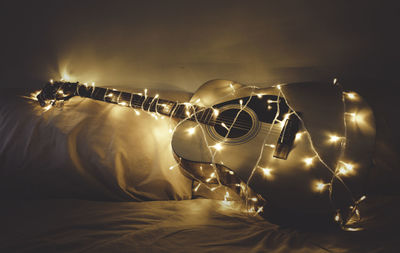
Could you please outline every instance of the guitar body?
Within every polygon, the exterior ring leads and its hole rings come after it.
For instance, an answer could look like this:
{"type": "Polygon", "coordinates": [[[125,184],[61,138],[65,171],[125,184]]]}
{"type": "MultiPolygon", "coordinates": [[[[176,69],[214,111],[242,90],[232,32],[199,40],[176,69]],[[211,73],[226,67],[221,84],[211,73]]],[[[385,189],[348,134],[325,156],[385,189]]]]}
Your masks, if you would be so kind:
{"type": "Polygon", "coordinates": [[[263,197],[268,205],[278,209],[291,210],[307,213],[332,213],[332,199],[335,203],[335,208],[346,208],[354,202],[354,194],[349,194],[348,187],[357,197],[363,194],[363,180],[372,164],[371,157],[373,151],[375,128],[372,111],[360,98],[357,102],[364,111],[365,128],[359,125],[344,127],[344,109],[341,90],[329,84],[308,83],[290,84],[282,87],[282,93],[275,87],[260,89],[246,86],[226,80],[213,80],[206,83],[195,92],[190,102],[199,106],[218,108],[218,115],[214,115],[216,122],[223,122],[228,127],[241,108],[245,108],[240,113],[241,117],[237,122],[247,121],[251,125],[241,132],[226,137],[226,132],[218,123],[213,126],[187,120],[181,121],[175,129],[172,140],[172,147],[185,172],[193,178],[206,184],[208,176],[217,169],[221,179],[226,171],[236,175],[243,183],[248,182],[250,188],[263,197]],[[282,120],[289,111],[288,104],[302,119],[297,132],[303,134],[301,138],[295,140],[285,160],[274,156],[283,128],[282,120]],[[334,170],[338,165],[338,158],[357,164],[357,177],[343,177],[346,185],[333,177],[333,172],[327,166],[334,170]],[[351,142],[347,141],[346,151],[343,155],[343,143],[328,143],[329,134],[352,137],[351,142]],[[321,192],[315,190],[315,184],[319,181],[332,184],[333,194],[329,197],[329,191],[321,192]],[[277,103],[269,103],[268,101],[277,101],[279,95],[281,112],[277,113],[277,103]],[[305,158],[312,158],[312,164],[305,164],[305,158]],[[316,150],[323,163],[316,157],[316,150]],[[264,173],[263,169],[268,169],[268,174],[264,173]],[[307,129],[310,139],[305,133],[307,129]],[[287,101],[281,95],[285,94],[287,101]]]}

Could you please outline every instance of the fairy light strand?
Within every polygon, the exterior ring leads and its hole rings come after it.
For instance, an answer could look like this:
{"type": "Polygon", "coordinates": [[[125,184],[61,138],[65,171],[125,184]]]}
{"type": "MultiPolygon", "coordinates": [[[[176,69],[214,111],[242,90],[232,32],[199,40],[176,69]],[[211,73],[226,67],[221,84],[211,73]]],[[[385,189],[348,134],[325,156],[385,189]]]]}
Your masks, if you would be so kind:
{"type": "MultiPolygon", "coordinates": [[[[336,178],[342,184],[349,193],[353,203],[351,208],[350,218],[354,216],[360,218],[360,213],[358,207],[361,202],[366,198],[365,195],[356,200],[350,190],[341,177],[352,173],[355,166],[342,160],[346,150],[347,134],[347,121],[346,117],[350,115],[352,121],[355,121],[356,115],[347,111],[346,100],[357,100],[356,94],[342,91],[343,116],[344,132],[344,136],[330,135],[328,141],[332,143],[340,142],[340,152],[335,169],[331,168],[322,158],[316,149],[311,136],[305,125],[303,120],[291,106],[288,101],[284,93],[280,84],[275,86],[278,91],[278,95],[276,100],[267,100],[268,104],[276,103],[277,109],[275,116],[263,140],[258,157],[248,179],[245,184],[245,188],[242,188],[245,194],[245,207],[247,211],[257,214],[263,211],[262,207],[255,208],[249,205],[249,199],[253,202],[257,202],[259,198],[249,195],[250,189],[249,185],[258,168],[267,177],[271,177],[273,170],[269,167],[260,167],[259,164],[263,156],[265,146],[273,148],[276,146],[265,142],[273,131],[273,127],[276,122],[283,124],[292,113],[299,119],[304,131],[296,133],[295,140],[296,142],[305,134],[310,144],[311,149],[315,156],[306,158],[303,161],[307,167],[311,166],[316,158],[326,168],[331,172],[332,176],[330,182],[316,181],[314,186],[316,190],[321,192],[328,188],[329,190],[329,200],[334,208],[332,199],[333,189],[333,183],[336,178]],[[282,121],[278,120],[280,113],[280,103],[281,97],[286,102],[290,113],[286,115],[282,121]]],[[[169,121],[168,122],[170,132],[174,132],[179,125],[188,120],[193,119],[197,125],[187,130],[190,135],[194,134],[196,128],[199,127],[204,143],[207,148],[211,158],[210,165],[214,171],[206,181],[215,178],[218,184],[216,187],[211,187],[206,184],[202,183],[202,180],[192,175],[198,184],[194,190],[196,192],[202,184],[212,192],[223,186],[220,180],[217,165],[215,159],[216,153],[223,151],[223,144],[225,143],[241,112],[246,109],[254,95],[262,99],[262,94],[253,92],[259,87],[253,86],[242,86],[237,90],[231,82],[228,86],[232,89],[232,94],[227,94],[225,97],[231,96],[242,89],[251,89],[250,95],[245,104],[241,98],[239,104],[240,108],[237,113],[229,127],[223,121],[219,124],[226,129],[226,133],[222,141],[211,145],[208,141],[204,126],[199,120],[197,116],[208,108],[199,109],[191,103],[186,102],[182,103],[176,102],[172,108],[168,108],[169,121]],[[180,105],[184,105],[186,110],[186,117],[177,123],[171,131],[171,124],[173,116],[180,105]]],[[[144,98],[139,107],[157,119],[160,114],[158,111],[159,101],[158,94],[151,100],[147,110],[143,109],[148,101],[148,90],[144,88],[144,98]],[[155,112],[150,111],[155,102],[155,112]]],[[[343,221],[340,213],[336,213],[334,220],[340,224],[343,229],[348,230],[355,230],[352,228],[345,228],[346,221],[343,221]]],[[[129,102],[119,102],[122,92],[120,92],[116,100],[117,104],[134,108],[132,102],[133,94],[132,92],[129,102]]],[[[217,119],[219,114],[219,109],[211,107],[212,111],[209,121],[214,117],[217,119]]],[[[48,110],[57,102],[54,98],[48,105],[44,107],[44,111],[48,110]]],[[[91,89],[91,97],[95,89],[95,84],[93,81],[91,88],[85,82],[84,85],[87,89],[91,89]]],[[[107,88],[102,101],[106,101],[106,96],[113,97],[113,93],[107,94],[110,88],[107,88]]],[[[64,97],[62,87],[58,87],[56,93],[64,97]]],[[[180,162],[168,168],[172,171],[176,166],[180,166],[180,162]]],[[[80,96],[79,89],[82,86],[77,85],[76,90],[76,94],[80,96]]],[[[30,98],[36,100],[37,93],[32,93],[30,98]]],[[[335,77],[333,83],[336,87],[340,85],[335,77]]],[[[223,201],[227,201],[227,196],[226,194],[223,201]]],[[[140,115],[135,108],[135,114],[140,115]]],[[[143,96],[142,92],[136,94],[143,96]]],[[[50,83],[55,83],[51,78],[50,83]]],[[[199,99],[194,103],[200,103],[199,99]]]]}

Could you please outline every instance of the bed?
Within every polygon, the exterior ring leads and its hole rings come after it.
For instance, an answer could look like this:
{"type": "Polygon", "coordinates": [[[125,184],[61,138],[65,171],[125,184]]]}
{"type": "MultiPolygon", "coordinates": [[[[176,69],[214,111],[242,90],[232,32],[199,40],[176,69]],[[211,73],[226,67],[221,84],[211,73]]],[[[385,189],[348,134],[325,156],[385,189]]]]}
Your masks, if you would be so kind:
{"type": "MultiPolygon", "coordinates": [[[[62,106],[45,111],[35,101],[28,99],[29,91],[3,88],[0,99],[0,184],[2,203],[0,211],[0,252],[229,252],[398,252],[398,231],[400,207],[397,185],[399,177],[397,152],[387,132],[378,129],[375,159],[376,168],[371,172],[368,187],[370,193],[361,207],[363,231],[353,232],[343,231],[334,226],[310,226],[298,223],[276,224],[265,217],[243,213],[239,209],[223,205],[223,201],[192,196],[192,182],[178,170],[169,168],[176,163],[171,151],[168,130],[174,123],[168,120],[157,120],[145,113],[137,115],[129,109],[82,98],[73,98],[62,106]]],[[[192,94],[180,92],[162,91],[163,95],[176,100],[186,101],[192,94]]]]}

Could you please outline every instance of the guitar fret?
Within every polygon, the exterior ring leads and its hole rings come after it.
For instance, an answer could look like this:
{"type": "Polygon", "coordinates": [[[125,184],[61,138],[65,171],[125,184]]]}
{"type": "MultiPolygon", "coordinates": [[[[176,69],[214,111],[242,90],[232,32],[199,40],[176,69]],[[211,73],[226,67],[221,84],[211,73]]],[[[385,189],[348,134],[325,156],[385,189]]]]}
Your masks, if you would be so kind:
{"type": "Polygon", "coordinates": [[[201,123],[207,124],[211,121],[213,113],[212,108],[201,107],[197,105],[193,105],[186,103],[181,103],[158,98],[158,96],[152,97],[138,93],[132,93],[121,91],[114,89],[82,85],[78,83],[75,83],[71,85],[65,85],[60,88],[65,94],[76,95],[102,101],[138,109],[145,110],[149,112],[153,112],[171,117],[176,117],[182,119],[187,119],[193,121],[197,121],[201,123]]]}

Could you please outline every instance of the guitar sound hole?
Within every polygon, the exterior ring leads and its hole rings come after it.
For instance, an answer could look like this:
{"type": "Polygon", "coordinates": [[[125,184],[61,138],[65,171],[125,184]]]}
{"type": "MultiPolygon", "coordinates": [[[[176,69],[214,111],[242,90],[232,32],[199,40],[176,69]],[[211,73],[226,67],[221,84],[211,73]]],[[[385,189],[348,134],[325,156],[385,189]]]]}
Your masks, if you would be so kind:
{"type": "Polygon", "coordinates": [[[240,110],[238,109],[229,109],[220,113],[217,119],[216,118],[216,123],[214,127],[215,130],[220,136],[225,137],[228,132],[228,130],[221,124],[224,123],[228,129],[231,128],[229,132],[228,138],[237,138],[243,136],[249,132],[253,124],[251,116],[245,111],[241,111],[234,124],[232,128],[231,126],[236,116],[240,110]]]}

